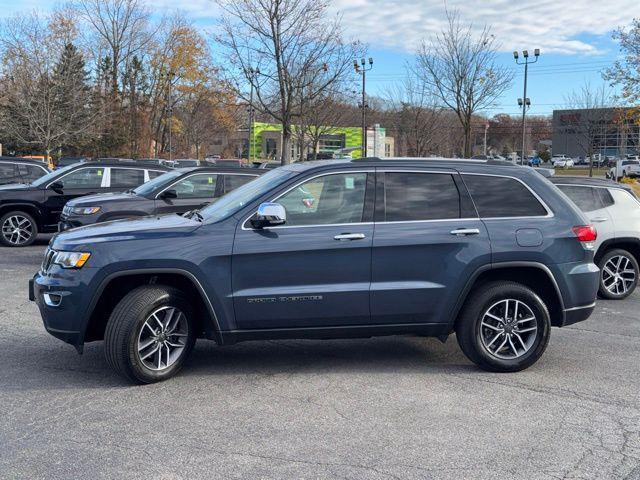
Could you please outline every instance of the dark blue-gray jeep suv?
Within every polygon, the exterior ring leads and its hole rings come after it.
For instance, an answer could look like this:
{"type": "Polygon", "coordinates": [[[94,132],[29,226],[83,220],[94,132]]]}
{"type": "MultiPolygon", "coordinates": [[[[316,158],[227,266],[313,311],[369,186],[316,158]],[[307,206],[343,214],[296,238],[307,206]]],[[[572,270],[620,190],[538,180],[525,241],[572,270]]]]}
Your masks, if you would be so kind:
{"type": "Polygon", "coordinates": [[[594,227],[562,192],[532,169],[491,161],[396,159],[365,159],[307,162],[275,169],[196,212],[110,222],[69,230],[52,238],[41,268],[30,283],[30,297],[36,301],[48,332],[82,350],[84,343],[104,339],[107,360],[114,369],[132,381],[146,383],[165,379],[178,372],[199,336],[225,344],[246,340],[282,338],[335,338],[401,334],[445,337],[454,332],[464,353],[480,367],[493,371],[518,371],[535,363],[547,346],[551,326],[562,326],[586,319],[593,311],[599,276],[593,258],[594,227]]]}

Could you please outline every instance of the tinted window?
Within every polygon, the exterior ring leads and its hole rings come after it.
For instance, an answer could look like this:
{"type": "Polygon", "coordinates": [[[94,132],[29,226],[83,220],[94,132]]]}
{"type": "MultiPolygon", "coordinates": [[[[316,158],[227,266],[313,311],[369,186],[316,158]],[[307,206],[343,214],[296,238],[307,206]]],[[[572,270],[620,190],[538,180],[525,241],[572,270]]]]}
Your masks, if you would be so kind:
{"type": "Polygon", "coordinates": [[[113,188],[125,187],[127,188],[136,187],[144,183],[144,170],[116,168],[111,168],[111,177],[110,186],[113,188]]]}
{"type": "Polygon", "coordinates": [[[403,221],[460,218],[460,197],[452,175],[443,174],[397,172],[387,172],[385,176],[385,191],[384,195],[385,213],[385,221],[403,221]]]}
{"type": "Polygon", "coordinates": [[[589,187],[577,186],[560,185],[558,186],[583,212],[589,212],[603,208],[598,189],[589,187]]]}
{"type": "Polygon", "coordinates": [[[16,170],[14,164],[6,163],[0,163],[0,183],[3,184],[20,182],[20,179],[16,170]]]}
{"type": "Polygon", "coordinates": [[[361,222],[364,209],[367,173],[346,173],[344,174],[326,175],[312,179],[295,188],[284,195],[276,201],[284,206],[287,213],[286,226],[339,224],[361,222]]]}
{"type": "Polygon", "coordinates": [[[176,191],[178,198],[214,198],[215,196],[217,175],[213,174],[200,174],[190,176],[180,181],[170,188],[176,191]]]}
{"type": "Polygon", "coordinates": [[[614,205],[614,200],[611,194],[608,189],[604,188],[600,188],[599,187],[598,192],[600,196],[600,199],[604,207],[608,207],[614,205]]]}
{"type": "Polygon", "coordinates": [[[100,188],[104,173],[104,168],[81,168],[59,179],[65,188],[100,188]]]}
{"type": "Polygon", "coordinates": [[[463,175],[464,180],[474,201],[480,216],[486,218],[541,216],[547,215],[546,210],[528,188],[516,179],[504,177],[483,175],[463,175]]]}
{"type": "Polygon", "coordinates": [[[151,180],[159,176],[164,174],[166,172],[161,171],[149,170],[148,173],[149,179],[151,180]]]}
{"type": "Polygon", "coordinates": [[[255,176],[243,175],[224,175],[224,187],[225,193],[229,192],[243,185],[256,178],[255,176]]]}
{"type": "Polygon", "coordinates": [[[34,165],[18,164],[18,169],[19,167],[20,174],[25,181],[31,182],[41,177],[47,173],[44,169],[34,165]]]}

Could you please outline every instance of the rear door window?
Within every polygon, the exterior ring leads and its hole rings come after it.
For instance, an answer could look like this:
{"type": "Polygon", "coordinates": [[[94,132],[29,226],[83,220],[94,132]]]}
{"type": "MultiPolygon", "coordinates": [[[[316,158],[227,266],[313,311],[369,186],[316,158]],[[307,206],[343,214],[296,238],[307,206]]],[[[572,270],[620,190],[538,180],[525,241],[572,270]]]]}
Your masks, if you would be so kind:
{"type": "Polygon", "coordinates": [[[215,174],[199,174],[195,175],[192,175],[180,181],[170,188],[176,191],[177,198],[181,199],[192,198],[215,198],[217,175],[215,174]]]}
{"type": "Polygon", "coordinates": [[[460,218],[460,196],[455,182],[451,174],[408,172],[385,172],[384,177],[384,221],[411,221],[449,219],[460,218]]]}
{"type": "Polygon", "coordinates": [[[227,193],[247,183],[256,178],[255,176],[245,175],[224,175],[224,193],[227,193]]]}
{"type": "Polygon", "coordinates": [[[463,179],[472,197],[480,216],[484,218],[502,218],[525,217],[546,216],[548,212],[531,191],[522,183],[514,178],[498,176],[464,174],[463,179]]]}
{"type": "Polygon", "coordinates": [[[600,195],[598,192],[599,189],[590,187],[569,185],[558,185],[558,188],[562,191],[584,212],[591,212],[599,209],[604,208],[600,195]]]}
{"type": "Polygon", "coordinates": [[[110,188],[134,188],[144,183],[144,170],[140,169],[122,168],[111,168],[110,188]]]}

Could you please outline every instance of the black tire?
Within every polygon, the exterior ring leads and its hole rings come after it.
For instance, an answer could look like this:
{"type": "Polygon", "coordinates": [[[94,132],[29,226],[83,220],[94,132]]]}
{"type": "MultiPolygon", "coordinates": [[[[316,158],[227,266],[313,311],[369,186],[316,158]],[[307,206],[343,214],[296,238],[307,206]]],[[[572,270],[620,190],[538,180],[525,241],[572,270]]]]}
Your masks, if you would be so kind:
{"type": "Polygon", "coordinates": [[[613,300],[621,300],[626,298],[634,292],[638,284],[638,280],[640,272],[638,262],[634,255],[623,249],[613,249],[608,251],[598,260],[597,264],[600,269],[600,276],[598,293],[601,298],[613,300]],[[608,274],[606,273],[604,268],[608,261],[617,256],[627,258],[631,267],[634,271],[634,280],[632,284],[628,284],[627,290],[619,294],[614,293],[608,290],[605,285],[605,277],[608,278],[608,274]]]}
{"type": "Polygon", "coordinates": [[[9,247],[23,247],[31,245],[37,237],[38,233],[38,226],[33,216],[26,212],[17,210],[8,212],[0,217],[0,244],[9,247]],[[21,218],[26,220],[30,225],[30,229],[21,229],[21,233],[16,236],[13,236],[7,231],[5,235],[5,228],[9,228],[11,226],[12,218],[21,218]],[[23,235],[28,232],[28,238],[25,239],[23,235]],[[12,242],[12,238],[17,238],[16,242],[12,242]]]}
{"type": "Polygon", "coordinates": [[[504,281],[486,283],[468,297],[456,323],[456,335],[458,343],[466,356],[482,369],[494,372],[512,372],[524,370],[535,363],[542,356],[549,342],[550,330],[550,319],[548,310],[542,299],[531,289],[519,283],[504,281]],[[481,338],[482,332],[481,323],[485,313],[494,305],[508,299],[518,300],[527,306],[534,315],[537,328],[530,336],[531,343],[528,350],[517,358],[499,358],[493,354],[485,347],[481,338]]]}
{"type": "Polygon", "coordinates": [[[105,336],[105,353],[107,361],[112,368],[118,373],[134,383],[143,384],[166,380],[178,372],[191,351],[195,342],[196,334],[193,310],[187,297],[182,291],[171,287],[160,285],[147,285],[135,289],[126,295],[116,306],[111,314],[106,327],[105,336]],[[184,348],[173,364],[161,370],[153,370],[147,367],[140,357],[138,350],[138,340],[146,320],[154,312],[164,307],[174,307],[184,313],[188,327],[184,348]]]}

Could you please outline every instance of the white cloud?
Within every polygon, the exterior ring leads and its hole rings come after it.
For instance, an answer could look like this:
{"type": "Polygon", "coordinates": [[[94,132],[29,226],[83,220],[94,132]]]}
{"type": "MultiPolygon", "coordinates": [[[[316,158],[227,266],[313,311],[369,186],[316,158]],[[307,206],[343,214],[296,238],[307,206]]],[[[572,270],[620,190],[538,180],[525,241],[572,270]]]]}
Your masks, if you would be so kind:
{"type": "MultiPolygon", "coordinates": [[[[458,9],[463,21],[472,23],[479,29],[486,25],[491,26],[504,51],[529,48],[539,48],[548,53],[573,54],[599,54],[599,45],[577,38],[583,35],[597,36],[606,35],[616,27],[628,24],[633,17],[640,15],[640,3],[636,0],[612,0],[606,1],[584,0],[450,0],[446,4],[449,10],[458,9]]],[[[445,23],[445,3],[441,0],[334,0],[332,8],[341,13],[347,34],[377,47],[383,46],[403,50],[413,50],[422,39],[440,31],[445,23]]]]}

